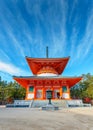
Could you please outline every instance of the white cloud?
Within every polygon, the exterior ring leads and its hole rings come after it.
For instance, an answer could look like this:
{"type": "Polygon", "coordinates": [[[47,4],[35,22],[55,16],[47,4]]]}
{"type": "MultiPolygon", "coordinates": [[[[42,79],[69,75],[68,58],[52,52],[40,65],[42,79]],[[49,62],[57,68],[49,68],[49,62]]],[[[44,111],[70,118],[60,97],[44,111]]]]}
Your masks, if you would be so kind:
{"type": "Polygon", "coordinates": [[[7,59],[10,61],[10,56],[9,58],[8,54],[6,54],[1,48],[0,51],[0,59],[4,59],[2,60],[7,59]]]}
{"type": "Polygon", "coordinates": [[[69,21],[72,22],[71,20],[73,19],[73,14],[76,8],[77,9],[76,5],[77,7],[78,0],[74,0],[72,3],[71,9],[69,13],[69,21]]]}
{"type": "Polygon", "coordinates": [[[7,63],[0,61],[0,71],[8,73],[12,75],[23,75],[27,74],[25,75],[29,74],[29,73],[25,71],[20,69],[20,68],[17,67],[12,64],[7,63]]]}
{"type": "Polygon", "coordinates": [[[72,30],[72,33],[70,39],[71,47],[69,53],[71,57],[70,64],[71,65],[75,62],[77,54],[76,51],[77,43],[78,35],[78,31],[75,26],[74,26],[72,30]]]}
{"type": "Polygon", "coordinates": [[[56,56],[54,55],[58,56],[60,53],[61,55],[65,53],[67,41],[65,40],[67,39],[66,30],[67,13],[68,9],[68,3],[64,0],[60,1],[57,5],[57,1],[47,1],[47,7],[46,11],[43,12],[41,7],[43,6],[42,2],[38,1],[36,1],[31,4],[29,4],[29,0],[24,0],[26,7],[27,12],[32,16],[34,16],[36,24],[35,33],[35,38],[33,42],[34,43],[39,43],[40,47],[43,48],[45,46],[44,43],[52,48],[52,51],[48,54],[51,56],[56,56]],[[44,38],[45,37],[44,35],[46,35],[46,42],[44,38]],[[59,7],[61,12],[59,13],[58,13],[59,11],[59,7]],[[41,28],[41,24],[42,22],[42,26],[41,28]],[[43,26],[43,30],[42,28],[43,26]],[[45,34],[44,33],[45,30],[45,34]],[[51,46],[50,44],[51,42],[51,46]]]}
{"type": "MultiPolygon", "coordinates": [[[[24,57],[26,54],[27,52],[30,56],[31,51],[30,53],[30,46],[27,45],[30,45],[26,43],[32,43],[32,37],[31,30],[29,28],[28,23],[27,23],[22,15],[22,13],[20,12],[18,7],[14,5],[13,7],[16,13],[16,15],[14,15],[12,11],[8,8],[8,5],[7,7],[5,3],[4,5],[1,9],[0,14],[0,20],[2,21],[3,25],[3,29],[8,36],[11,40],[11,42],[7,43],[8,45],[6,47],[6,41],[5,42],[5,48],[6,48],[10,47],[8,46],[9,45],[14,48],[17,51],[15,52],[19,52],[20,50],[20,55],[24,57]],[[25,45],[23,46],[22,47],[22,42],[25,45]],[[10,22],[10,17],[11,19],[11,25],[10,22]],[[9,15],[6,15],[6,11],[7,13],[9,15]],[[17,17],[17,21],[16,19],[17,17]]],[[[4,39],[6,39],[5,33],[4,35],[3,33],[4,39]]]]}
{"type": "Polygon", "coordinates": [[[87,23],[87,24],[84,36],[83,37],[80,42],[80,43],[77,48],[77,58],[80,58],[82,54],[82,58],[85,58],[89,52],[91,48],[93,45],[93,10],[92,10],[88,18],[87,23]]]}
{"type": "Polygon", "coordinates": [[[0,71],[3,71],[8,73],[12,75],[16,74],[20,74],[20,69],[11,64],[5,63],[0,61],[0,71]]]}
{"type": "Polygon", "coordinates": [[[52,20],[48,23],[51,25],[48,27],[52,27],[50,29],[51,35],[50,35],[52,40],[51,42],[53,43],[52,48],[53,52],[52,50],[51,55],[53,56],[57,55],[56,56],[62,55],[61,56],[65,54],[66,50],[67,41],[66,26],[67,17],[68,5],[66,1],[65,0],[61,0],[63,1],[60,1],[60,7],[61,11],[60,9],[60,14],[58,14],[59,6],[56,5],[56,1],[55,3],[55,7],[53,3],[53,6],[54,7],[53,9],[51,4],[50,13],[48,9],[48,13],[47,15],[49,20],[50,19],[52,20]],[[48,16],[48,14],[50,14],[52,15],[50,15],[48,16]],[[56,31],[57,28],[57,33],[56,31]],[[52,7],[52,11],[51,9],[52,7]]]}

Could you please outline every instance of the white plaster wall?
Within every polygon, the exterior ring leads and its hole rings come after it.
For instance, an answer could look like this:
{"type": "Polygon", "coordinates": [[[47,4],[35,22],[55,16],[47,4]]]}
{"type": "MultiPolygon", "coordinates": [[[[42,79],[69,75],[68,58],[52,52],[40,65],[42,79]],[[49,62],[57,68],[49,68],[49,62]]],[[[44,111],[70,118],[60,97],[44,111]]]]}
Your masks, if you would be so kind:
{"type": "Polygon", "coordinates": [[[69,99],[69,94],[67,93],[63,93],[62,97],[65,99],[69,99]]]}
{"type": "Polygon", "coordinates": [[[28,99],[33,99],[34,97],[34,93],[28,93],[27,98],[28,99]]]}
{"type": "Polygon", "coordinates": [[[57,74],[51,73],[43,73],[41,74],[36,75],[38,76],[59,76],[57,74]]]}

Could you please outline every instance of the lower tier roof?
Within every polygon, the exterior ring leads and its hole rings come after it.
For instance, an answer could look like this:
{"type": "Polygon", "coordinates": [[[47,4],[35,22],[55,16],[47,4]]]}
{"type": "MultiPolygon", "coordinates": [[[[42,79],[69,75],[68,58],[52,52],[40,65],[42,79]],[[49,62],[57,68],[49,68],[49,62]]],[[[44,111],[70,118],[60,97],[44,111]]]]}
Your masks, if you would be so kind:
{"type": "Polygon", "coordinates": [[[39,76],[27,76],[25,77],[21,76],[19,77],[13,76],[13,79],[17,81],[20,85],[23,85],[21,86],[26,88],[30,85],[41,85],[42,86],[49,85],[53,84],[51,85],[61,85],[59,86],[64,85],[68,85],[69,87],[69,88],[73,86],[79,82],[82,78],[83,77],[69,77],[55,76],[49,76],[47,77],[43,76],[45,77],[39,76]]]}

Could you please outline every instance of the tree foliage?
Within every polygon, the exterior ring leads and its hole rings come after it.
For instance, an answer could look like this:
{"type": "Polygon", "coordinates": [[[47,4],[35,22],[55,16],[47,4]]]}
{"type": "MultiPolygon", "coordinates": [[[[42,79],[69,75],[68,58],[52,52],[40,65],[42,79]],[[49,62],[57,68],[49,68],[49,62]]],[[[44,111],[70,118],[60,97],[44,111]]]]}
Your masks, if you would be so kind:
{"type": "Polygon", "coordinates": [[[79,82],[77,86],[76,84],[72,89],[71,87],[71,97],[74,98],[78,98],[82,99],[85,98],[89,98],[93,99],[93,76],[89,73],[87,74],[83,74],[82,77],[83,77],[82,81],[79,82]]]}
{"type": "Polygon", "coordinates": [[[17,83],[15,82],[11,82],[7,83],[6,81],[0,81],[0,101],[1,105],[3,101],[3,103],[7,102],[5,103],[9,102],[13,102],[13,100],[18,99],[24,99],[25,98],[26,90],[17,83]]]}

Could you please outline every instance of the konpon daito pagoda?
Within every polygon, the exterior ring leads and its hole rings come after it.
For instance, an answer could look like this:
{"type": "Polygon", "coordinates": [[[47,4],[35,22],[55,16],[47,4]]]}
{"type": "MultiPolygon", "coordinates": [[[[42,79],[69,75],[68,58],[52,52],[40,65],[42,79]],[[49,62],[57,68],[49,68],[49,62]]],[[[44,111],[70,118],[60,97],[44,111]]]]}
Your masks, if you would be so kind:
{"type": "Polygon", "coordinates": [[[83,77],[65,77],[61,76],[68,62],[70,57],[60,58],[48,58],[48,52],[47,54],[47,58],[36,58],[26,57],[26,60],[33,74],[33,76],[22,76],[18,77],[14,76],[13,78],[23,87],[26,89],[26,100],[36,99],[45,100],[46,98],[46,91],[49,89],[53,90],[52,91],[52,95],[53,99],[70,99],[70,88],[79,82],[82,78],[83,77]]]}

